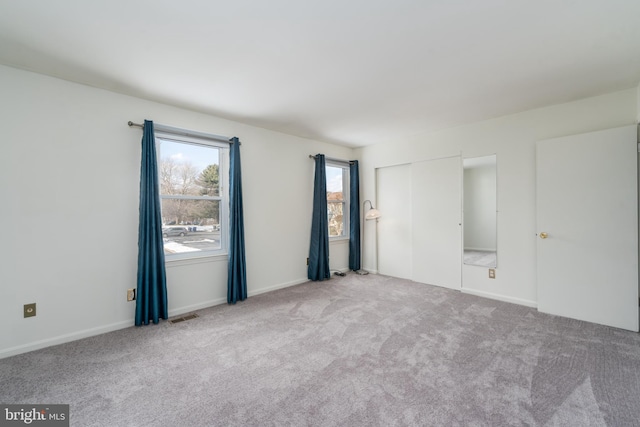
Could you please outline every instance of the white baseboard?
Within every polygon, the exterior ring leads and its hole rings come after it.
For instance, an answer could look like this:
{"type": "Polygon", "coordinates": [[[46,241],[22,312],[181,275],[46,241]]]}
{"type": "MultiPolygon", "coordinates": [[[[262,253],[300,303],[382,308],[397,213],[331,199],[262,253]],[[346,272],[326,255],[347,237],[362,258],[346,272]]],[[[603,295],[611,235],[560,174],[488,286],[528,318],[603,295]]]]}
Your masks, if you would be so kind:
{"type": "MultiPolygon", "coordinates": [[[[127,320],[118,322],[107,325],[87,329],[70,333],[9,348],[4,350],[0,350],[0,359],[44,348],[102,334],[134,326],[134,318],[127,320]]],[[[168,311],[169,317],[172,317],[226,303],[226,297],[224,297],[186,306],[175,308],[168,311]]],[[[248,292],[249,297],[301,284],[310,281],[306,278],[299,279],[275,285],[255,291],[248,292]]],[[[346,268],[339,271],[347,272],[350,269],[346,268]]]]}
{"type": "MultiPolygon", "coordinates": [[[[114,331],[134,326],[134,319],[131,319],[106,325],[79,331],[22,345],[13,347],[0,351],[0,359],[32,351],[73,341],[114,331]]],[[[220,299],[211,300],[200,303],[173,309],[168,312],[169,317],[172,317],[202,309],[221,304],[226,303],[226,298],[218,298],[220,299]]]]}
{"type": "Polygon", "coordinates": [[[502,295],[484,291],[474,290],[475,289],[462,288],[461,292],[496,300],[517,304],[530,307],[537,309],[537,302],[518,298],[510,297],[502,295]]]}
{"type": "MultiPolygon", "coordinates": [[[[223,304],[227,303],[227,298],[225,297],[216,299],[175,309],[169,311],[169,316],[172,317],[199,310],[223,304]]],[[[293,286],[307,282],[309,280],[305,278],[306,279],[300,279],[284,283],[275,285],[255,291],[248,291],[248,297],[254,296],[288,287],[293,286]]]]}
{"type": "Polygon", "coordinates": [[[195,311],[214,306],[223,304],[227,302],[226,296],[222,298],[220,298],[200,303],[182,307],[177,308],[170,310],[168,314],[170,318],[176,316],[195,311]]]}
{"type": "Polygon", "coordinates": [[[130,320],[122,321],[103,326],[83,330],[25,344],[13,347],[0,351],[0,359],[28,352],[81,339],[106,333],[133,326],[133,319],[130,320]]]}
{"type": "Polygon", "coordinates": [[[287,282],[280,284],[273,285],[269,287],[261,289],[257,291],[248,292],[248,297],[254,296],[273,291],[284,288],[301,284],[309,281],[308,277],[303,279],[298,279],[293,281],[287,282]]]}

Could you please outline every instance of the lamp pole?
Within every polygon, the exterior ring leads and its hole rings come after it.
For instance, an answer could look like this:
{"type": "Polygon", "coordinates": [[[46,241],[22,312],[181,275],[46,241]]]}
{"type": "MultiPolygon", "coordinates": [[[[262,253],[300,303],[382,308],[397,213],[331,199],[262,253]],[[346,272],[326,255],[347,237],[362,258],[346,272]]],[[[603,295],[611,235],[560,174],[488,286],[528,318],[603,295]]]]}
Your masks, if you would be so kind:
{"type": "Polygon", "coordinates": [[[381,215],[379,211],[375,209],[370,200],[365,200],[363,203],[363,220],[364,218],[363,224],[362,237],[361,260],[361,268],[355,272],[360,275],[365,275],[369,274],[367,270],[363,270],[363,263],[364,257],[363,257],[365,245],[365,225],[367,220],[377,220],[381,215]],[[365,206],[368,201],[370,208],[365,215],[365,206]]]}

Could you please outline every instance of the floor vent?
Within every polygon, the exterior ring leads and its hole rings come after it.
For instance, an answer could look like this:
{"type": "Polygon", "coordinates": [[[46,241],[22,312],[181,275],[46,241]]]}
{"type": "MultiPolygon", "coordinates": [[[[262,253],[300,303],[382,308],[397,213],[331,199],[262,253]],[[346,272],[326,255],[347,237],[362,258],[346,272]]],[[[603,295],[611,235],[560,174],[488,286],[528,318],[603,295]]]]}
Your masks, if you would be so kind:
{"type": "Polygon", "coordinates": [[[170,319],[169,318],[169,322],[173,324],[182,322],[200,317],[196,314],[190,314],[181,317],[177,317],[170,319]]]}

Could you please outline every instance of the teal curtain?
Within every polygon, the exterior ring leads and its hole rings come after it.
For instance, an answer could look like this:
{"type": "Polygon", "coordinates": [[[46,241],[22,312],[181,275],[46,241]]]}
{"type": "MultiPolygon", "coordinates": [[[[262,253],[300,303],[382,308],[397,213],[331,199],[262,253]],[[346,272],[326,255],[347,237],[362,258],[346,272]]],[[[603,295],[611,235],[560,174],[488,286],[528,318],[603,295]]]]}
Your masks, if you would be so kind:
{"type": "Polygon", "coordinates": [[[326,164],[324,155],[319,154],[315,156],[315,169],[312,224],[309,254],[308,278],[313,281],[321,281],[330,278],[329,259],[328,216],[326,184],[326,164]]]}
{"type": "Polygon", "coordinates": [[[349,268],[354,271],[360,270],[361,266],[361,250],[360,225],[359,170],[359,165],[357,160],[350,162],[350,213],[349,256],[349,268]]]}
{"type": "Polygon", "coordinates": [[[137,286],[135,321],[135,326],[146,325],[151,321],[157,324],[160,318],[168,319],[168,312],[165,265],[162,230],[161,210],[156,152],[153,122],[145,120],[143,128],[140,185],[137,286]]]}
{"type": "Polygon", "coordinates": [[[228,274],[228,290],[227,299],[229,304],[234,304],[239,300],[241,301],[247,298],[246,270],[244,232],[242,191],[241,176],[240,145],[239,139],[235,137],[231,139],[230,154],[230,240],[228,274]]]}

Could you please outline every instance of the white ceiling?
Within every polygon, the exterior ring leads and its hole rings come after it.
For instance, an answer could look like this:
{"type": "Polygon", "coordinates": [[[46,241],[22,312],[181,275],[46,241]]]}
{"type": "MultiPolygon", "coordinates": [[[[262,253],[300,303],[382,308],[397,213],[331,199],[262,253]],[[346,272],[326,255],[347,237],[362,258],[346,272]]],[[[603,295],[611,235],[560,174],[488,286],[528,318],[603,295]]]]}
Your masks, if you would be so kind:
{"type": "Polygon", "coordinates": [[[412,135],[637,86],[640,81],[640,0],[314,0],[101,0],[0,0],[0,63],[148,99],[159,101],[286,133],[354,147],[394,140],[412,135]]]}

